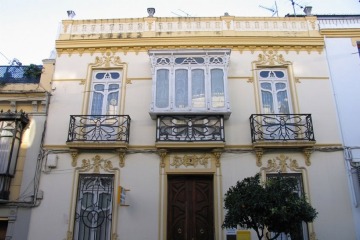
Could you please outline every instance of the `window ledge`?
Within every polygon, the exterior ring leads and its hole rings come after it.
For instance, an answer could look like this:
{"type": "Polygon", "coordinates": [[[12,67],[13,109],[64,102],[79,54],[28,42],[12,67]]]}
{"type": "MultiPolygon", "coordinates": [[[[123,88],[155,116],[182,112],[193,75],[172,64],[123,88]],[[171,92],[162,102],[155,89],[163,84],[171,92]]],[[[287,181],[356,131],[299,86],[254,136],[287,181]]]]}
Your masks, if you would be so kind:
{"type": "Polygon", "coordinates": [[[198,149],[205,149],[220,148],[224,148],[225,146],[225,142],[157,142],[156,144],[156,148],[175,149],[180,149],[184,148],[189,149],[187,148],[198,149]]]}
{"type": "Polygon", "coordinates": [[[292,142],[286,141],[259,141],[252,143],[253,147],[272,148],[298,148],[311,147],[315,145],[316,143],[316,141],[312,141],[301,140],[297,141],[290,141],[292,142]]]}
{"type": "Polygon", "coordinates": [[[78,141],[76,142],[67,142],[66,144],[69,148],[74,149],[115,149],[122,148],[127,149],[128,147],[128,143],[124,142],[115,142],[111,141],[95,142],[97,141],[89,142],[84,142],[78,141]]]}
{"type": "Polygon", "coordinates": [[[157,118],[157,116],[170,115],[222,115],[226,120],[229,119],[230,115],[231,115],[231,111],[217,111],[211,110],[213,111],[189,111],[185,112],[179,111],[150,111],[149,114],[151,118],[151,119],[156,120],[157,118]]]}

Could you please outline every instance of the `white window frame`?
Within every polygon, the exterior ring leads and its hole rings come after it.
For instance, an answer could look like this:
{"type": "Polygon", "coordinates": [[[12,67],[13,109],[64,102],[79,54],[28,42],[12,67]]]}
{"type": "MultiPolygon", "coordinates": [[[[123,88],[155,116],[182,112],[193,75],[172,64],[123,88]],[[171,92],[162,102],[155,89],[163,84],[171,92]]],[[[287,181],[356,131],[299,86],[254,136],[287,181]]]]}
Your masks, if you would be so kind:
{"type": "Polygon", "coordinates": [[[264,68],[258,70],[257,73],[259,88],[260,101],[261,111],[262,114],[291,114],[293,113],[291,97],[291,93],[289,90],[289,79],[287,71],[287,69],[281,68],[264,68]],[[273,111],[267,111],[265,105],[264,107],[264,103],[263,94],[262,93],[263,89],[261,85],[263,83],[269,83],[272,87],[271,91],[273,103],[273,111]],[[288,112],[284,112],[280,110],[281,108],[277,100],[277,94],[281,91],[276,90],[276,85],[277,83],[281,83],[285,84],[284,92],[285,91],[286,91],[287,97],[287,102],[288,112]],[[284,73],[284,77],[283,78],[275,77],[277,76],[265,78],[260,75],[262,71],[267,71],[272,72],[279,71],[284,73]]]}
{"type": "Polygon", "coordinates": [[[93,70],[92,74],[91,83],[91,92],[89,101],[88,112],[89,115],[119,115],[120,113],[120,105],[122,90],[122,71],[114,69],[110,69],[112,70],[93,70]],[[101,108],[101,113],[99,114],[93,114],[92,112],[92,108],[94,97],[95,91],[96,93],[95,86],[99,84],[103,84],[104,86],[104,91],[102,92],[103,96],[103,100],[101,108]],[[107,99],[109,95],[113,93],[114,91],[109,90],[109,86],[113,84],[118,84],[118,88],[117,90],[118,94],[118,98],[116,100],[109,104],[107,99]],[[111,78],[105,77],[106,75],[110,75],[111,77],[111,73],[115,73],[119,74],[119,78],[111,78]],[[104,73],[104,78],[100,79],[96,79],[96,75],[103,73],[104,73]],[[114,108],[112,109],[108,109],[108,107],[114,108]]]}
{"type": "Polygon", "coordinates": [[[176,114],[216,114],[223,115],[227,119],[231,113],[229,101],[227,72],[230,54],[230,50],[206,50],[162,51],[153,50],[149,52],[152,65],[153,81],[153,94],[152,103],[150,109],[150,114],[154,120],[157,115],[176,114]],[[187,88],[187,106],[177,106],[175,99],[175,76],[176,70],[184,69],[188,71],[187,88]],[[191,76],[192,70],[200,69],[204,71],[204,99],[204,105],[197,107],[193,107],[192,82],[191,76]],[[211,71],[215,69],[219,69],[223,71],[223,99],[224,103],[220,106],[215,106],[212,102],[213,99],[211,85],[211,71]],[[157,106],[157,75],[159,70],[167,70],[168,72],[169,85],[167,94],[168,98],[168,103],[166,107],[157,106]],[[186,61],[180,63],[178,60],[182,58],[186,59],[186,61]],[[200,58],[204,61],[196,61],[197,58],[200,58]],[[220,61],[213,60],[215,59],[220,59],[220,61]]]}

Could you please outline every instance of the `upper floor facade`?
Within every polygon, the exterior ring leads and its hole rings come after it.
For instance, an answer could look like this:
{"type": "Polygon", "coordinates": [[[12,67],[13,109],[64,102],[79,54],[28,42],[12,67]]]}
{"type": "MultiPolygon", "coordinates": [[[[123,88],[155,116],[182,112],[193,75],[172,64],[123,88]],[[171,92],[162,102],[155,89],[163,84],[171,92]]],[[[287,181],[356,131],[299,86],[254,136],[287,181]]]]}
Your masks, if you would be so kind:
{"type": "Polygon", "coordinates": [[[56,45],[57,54],[53,96],[59,106],[49,117],[54,129],[62,138],[47,136],[49,145],[63,145],[66,141],[68,147],[78,149],[97,147],[106,148],[126,148],[139,145],[173,148],[185,147],[216,148],[247,146],[258,149],[284,147],[307,149],[315,144],[339,143],[338,132],[329,129],[336,129],[335,106],[332,100],[327,61],[324,49],[324,39],[319,30],[318,20],[314,16],[279,18],[247,18],[224,15],[220,17],[188,18],[159,18],[152,16],[134,19],[64,20],[56,45]],[[324,115],[329,117],[325,124],[321,119],[324,115]],[[311,104],[308,98],[316,100],[316,104],[311,104]]]}

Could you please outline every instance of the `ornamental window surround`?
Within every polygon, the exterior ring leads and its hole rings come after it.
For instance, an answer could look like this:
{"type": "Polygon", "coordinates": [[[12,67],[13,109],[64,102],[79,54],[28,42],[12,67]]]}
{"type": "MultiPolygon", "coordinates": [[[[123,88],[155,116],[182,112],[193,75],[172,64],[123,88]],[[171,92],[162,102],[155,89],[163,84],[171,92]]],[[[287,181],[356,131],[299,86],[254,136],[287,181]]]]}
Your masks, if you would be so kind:
{"type": "Polygon", "coordinates": [[[230,109],[227,78],[227,72],[230,54],[230,50],[209,50],[159,51],[149,51],[152,66],[153,82],[153,94],[152,103],[150,109],[150,114],[154,120],[157,115],[175,114],[200,114],[209,115],[211,114],[224,115],[227,119],[231,113],[230,109]]]}

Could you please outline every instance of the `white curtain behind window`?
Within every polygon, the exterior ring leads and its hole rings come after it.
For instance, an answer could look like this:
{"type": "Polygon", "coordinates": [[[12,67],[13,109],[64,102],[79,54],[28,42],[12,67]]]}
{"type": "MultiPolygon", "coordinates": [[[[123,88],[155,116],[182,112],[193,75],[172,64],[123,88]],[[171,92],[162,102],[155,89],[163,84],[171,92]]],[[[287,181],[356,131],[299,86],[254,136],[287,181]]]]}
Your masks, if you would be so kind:
{"type": "Polygon", "coordinates": [[[188,107],[188,71],[184,69],[179,69],[175,71],[175,107],[178,108],[183,108],[188,107]]]}
{"type": "Polygon", "coordinates": [[[225,102],[224,85],[224,74],[222,69],[212,69],[211,72],[211,95],[212,107],[220,108],[225,106],[225,102]]]}
{"type": "Polygon", "coordinates": [[[192,82],[191,80],[192,87],[191,85],[192,93],[192,107],[197,108],[204,108],[205,106],[205,81],[204,70],[202,69],[195,69],[191,71],[192,75],[192,82]]]}
{"type": "Polygon", "coordinates": [[[105,85],[103,84],[98,84],[94,85],[92,102],[91,111],[91,115],[101,115],[102,113],[102,108],[103,104],[104,94],[105,85]]]}
{"type": "Polygon", "coordinates": [[[157,71],[156,88],[156,97],[155,106],[159,108],[165,108],[169,107],[169,70],[165,69],[161,69],[157,71]]]}

